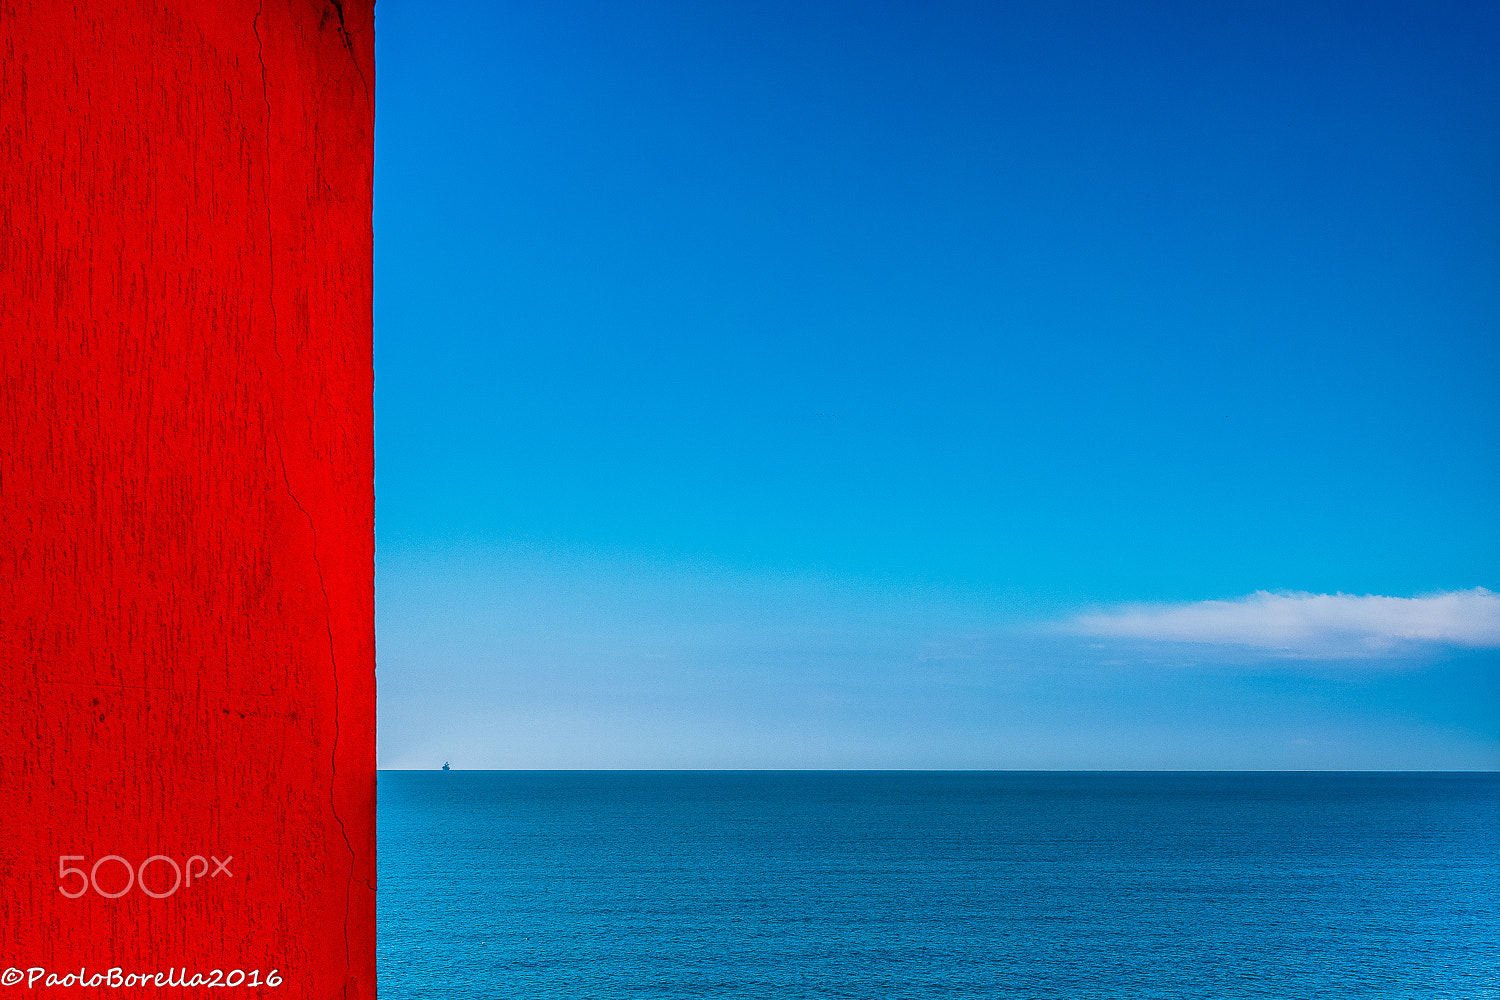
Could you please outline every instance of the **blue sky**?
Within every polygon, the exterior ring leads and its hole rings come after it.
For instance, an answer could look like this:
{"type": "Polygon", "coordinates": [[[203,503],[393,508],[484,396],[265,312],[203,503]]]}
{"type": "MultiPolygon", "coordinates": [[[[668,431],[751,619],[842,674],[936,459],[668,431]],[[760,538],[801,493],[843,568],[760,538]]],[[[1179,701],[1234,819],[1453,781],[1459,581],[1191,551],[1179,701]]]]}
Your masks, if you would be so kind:
{"type": "Polygon", "coordinates": [[[1500,589],[1500,392],[1500,9],[1478,4],[382,3],[377,12],[376,280],[378,624],[381,767],[592,767],[1500,767],[1500,599],[1478,588],[1500,589]]]}

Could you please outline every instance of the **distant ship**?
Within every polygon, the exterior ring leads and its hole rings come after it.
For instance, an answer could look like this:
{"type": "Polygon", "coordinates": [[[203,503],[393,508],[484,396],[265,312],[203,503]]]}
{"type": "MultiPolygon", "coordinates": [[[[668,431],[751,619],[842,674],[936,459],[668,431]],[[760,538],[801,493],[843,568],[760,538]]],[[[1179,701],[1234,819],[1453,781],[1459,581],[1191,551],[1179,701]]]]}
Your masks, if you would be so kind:
{"type": "Polygon", "coordinates": [[[449,763],[445,761],[441,769],[441,770],[445,771],[449,771],[450,769],[449,763]]]}

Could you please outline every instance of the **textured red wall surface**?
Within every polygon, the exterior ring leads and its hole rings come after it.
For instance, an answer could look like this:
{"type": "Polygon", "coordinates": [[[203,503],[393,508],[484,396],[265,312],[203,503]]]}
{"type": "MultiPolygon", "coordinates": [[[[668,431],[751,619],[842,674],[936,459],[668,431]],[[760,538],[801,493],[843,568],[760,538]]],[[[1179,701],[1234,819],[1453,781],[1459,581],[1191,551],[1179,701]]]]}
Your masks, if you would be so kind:
{"type": "Polygon", "coordinates": [[[41,992],[30,972],[177,976],[246,974],[240,988],[52,989],[53,995],[233,995],[276,970],[281,983],[255,992],[309,998],[374,997],[374,723],[371,198],[373,131],[373,2],[305,0],[0,0],[0,675],[0,997],[41,992]],[[174,871],[195,855],[232,862],[169,893],[174,871]],[[159,854],[126,893],[127,869],[159,854]]]}

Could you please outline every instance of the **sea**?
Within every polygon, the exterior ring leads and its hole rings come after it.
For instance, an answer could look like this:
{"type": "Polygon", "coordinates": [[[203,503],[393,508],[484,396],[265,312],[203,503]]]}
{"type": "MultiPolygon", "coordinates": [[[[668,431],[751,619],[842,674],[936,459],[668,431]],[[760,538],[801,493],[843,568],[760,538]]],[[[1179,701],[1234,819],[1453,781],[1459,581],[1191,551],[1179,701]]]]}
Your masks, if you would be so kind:
{"type": "Polygon", "coordinates": [[[387,771],[379,774],[378,963],[381,1000],[496,998],[1264,998],[1500,998],[1500,773],[662,771],[387,771]]]}

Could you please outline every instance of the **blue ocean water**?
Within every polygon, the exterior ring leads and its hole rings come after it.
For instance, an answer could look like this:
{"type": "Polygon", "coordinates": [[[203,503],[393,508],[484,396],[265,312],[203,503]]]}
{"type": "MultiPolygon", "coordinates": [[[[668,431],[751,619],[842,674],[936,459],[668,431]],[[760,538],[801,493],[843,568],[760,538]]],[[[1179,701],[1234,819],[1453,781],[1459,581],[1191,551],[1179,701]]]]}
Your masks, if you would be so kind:
{"type": "Polygon", "coordinates": [[[707,997],[771,998],[1033,997],[1037,998],[1500,997],[1500,775],[1465,773],[682,772],[382,772],[380,773],[379,969],[381,998],[707,997]]]}

